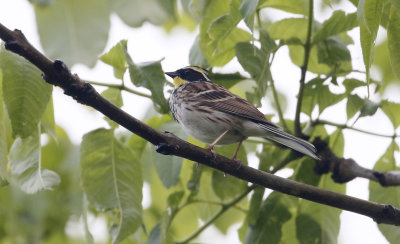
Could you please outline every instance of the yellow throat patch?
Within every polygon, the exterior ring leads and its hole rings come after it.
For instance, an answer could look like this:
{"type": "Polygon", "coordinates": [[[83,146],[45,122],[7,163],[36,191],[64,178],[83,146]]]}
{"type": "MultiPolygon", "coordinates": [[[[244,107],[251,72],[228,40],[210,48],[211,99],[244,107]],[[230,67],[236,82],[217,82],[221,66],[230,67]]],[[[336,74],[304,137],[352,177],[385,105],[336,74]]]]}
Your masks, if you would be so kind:
{"type": "Polygon", "coordinates": [[[178,77],[174,77],[173,81],[174,81],[175,88],[179,87],[179,86],[184,84],[188,82],[188,81],[181,78],[177,76],[178,77]]]}

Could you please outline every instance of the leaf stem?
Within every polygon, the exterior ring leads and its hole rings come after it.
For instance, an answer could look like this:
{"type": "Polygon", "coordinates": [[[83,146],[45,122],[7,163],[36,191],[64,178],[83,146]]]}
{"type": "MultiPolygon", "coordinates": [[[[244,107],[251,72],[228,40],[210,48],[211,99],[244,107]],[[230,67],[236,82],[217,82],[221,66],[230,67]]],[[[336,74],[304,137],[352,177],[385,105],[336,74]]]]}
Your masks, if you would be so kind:
{"type": "Polygon", "coordinates": [[[228,210],[235,205],[245,197],[256,187],[258,187],[255,185],[251,185],[253,186],[248,187],[245,192],[244,192],[240,195],[231,201],[227,203],[222,205],[220,210],[197,230],[185,239],[176,242],[177,244],[181,244],[188,243],[195,238],[200,234],[208,227],[218,218],[224,213],[228,210]]]}
{"type": "Polygon", "coordinates": [[[382,134],[369,131],[361,129],[356,128],[351,126],[349,126],[346,124],[341,124],[329,121],[323,120],[319,120],[319,119],[317,120],[312,122],[313,125],[329,125],[334,126],[338,128],[351,130],[370,135],[382,137],[391,138],[395,138],[400,136],[395,133],[392,135],[382,134]]]}
{"type": "Polygon", "coordinates": [[[270,71],[270,82],[276,107],[278,114],[280,120],[283,128],[285,131],[289,131],[288,127],[283,116],[283,114],[279,100],[277,92],[274,84],[274,80],[270,71]]]}
{"type": "Polygon", "coordinates": [[[302,130],[301,132],[300,117],[301,109],[304,92],[306,74],[308,67],[309,58],[311,47],[311,36],[312,32],[313,16],[313,12],[314,2],[315,1],[311,0],[309,2],[309,14],[308,21],[307,34],[306,41],[304,45],[304,59],[303,64],[301,67],[301,71],[300,86],[299,90],[297,103],[296,110],[294,125],[294,131],[296,136],[303,137],[302,130]]]}
{"type": "Polygon", "coordinates": [[[114,88],[128,92],[139,96],[145,97],[150,99],[152,98],[151,95],[146,94],[132,89],[127,87],[123,84],[117,84],[105,83],[93,81],[86,80],[84,81],[93,85],[103,86],[108,87],[114,88]]]}
{"type": "MultiPolygon", "coordinates": [[[[190,204],[197,203],[202,203],[214,205],[223,206],[225,205],[225,203],[216,201],[205,200],[201,199],[194,199],[190,201],[190,204]]],[[[248,210],[238,206],[232,206],[232,208],[234,208],[245,213],[249,212],[248,211],[248,210]]]]}

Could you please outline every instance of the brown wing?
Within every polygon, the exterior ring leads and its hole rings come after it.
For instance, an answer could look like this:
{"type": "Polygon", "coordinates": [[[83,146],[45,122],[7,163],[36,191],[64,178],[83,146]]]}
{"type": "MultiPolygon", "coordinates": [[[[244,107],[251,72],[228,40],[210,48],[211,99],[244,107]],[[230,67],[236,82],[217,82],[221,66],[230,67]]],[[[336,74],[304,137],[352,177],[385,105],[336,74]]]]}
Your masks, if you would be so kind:
{"type": "Polygon", "coordinates": [[[225,88],[219,85],[213,83],[207,82],[201,82],[201,84],[197,82],[189,84],[192,86],[186,87],[192,91],[196,90],[196,94],[190,99],[193,101],[198,101],[197,106],[201,106],[210,107],[211,109],[226,113],[233,115],[251,120],[257,122],[270,125],[276,128],[280,128],[279,127],[266,119],[263,113],[262,113],[250,103],[244,99],[234,94],[225,88]]]}

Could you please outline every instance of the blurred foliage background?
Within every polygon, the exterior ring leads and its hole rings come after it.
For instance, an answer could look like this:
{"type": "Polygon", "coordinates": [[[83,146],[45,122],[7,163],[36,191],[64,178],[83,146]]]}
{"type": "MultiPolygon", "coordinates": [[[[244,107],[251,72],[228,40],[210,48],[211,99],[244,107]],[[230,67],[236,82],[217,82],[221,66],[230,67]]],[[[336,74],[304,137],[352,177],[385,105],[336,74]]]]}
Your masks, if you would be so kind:
{"type": "MultiPolygon", "coordinates": [[[[343,130],[354,130],[358,120],[373,120],[376,113],[383,113],[392,123],[391,134],[380,134],[379,128],[370,128],[390,143],[386,151],[376,163],[374,169],[383,171],[398,170],[395,156],[399,149],[400,102],[389,90],[398,89],[400,72],[400,2],[396,0],[324,0],[314,5],[312,0],[104,0],[31,0],[41,45],[46,55],[53,59],[61,59],[70,66],[80,63],[91,68],[99,61],[111,66],[118,84],[88,81],[97,86],[107,87],[101,94],[121,108],[125,105],[121,92],[150,99],[153,105],[146,113],[144,122],[158,129],[172,132],[186,139],[185,135],[170,116],[167,100],[173,88],[171,83],[165,79],[161,60],[136,64],[134,56],[128,49],[128,40],[121,40],[109,50],[105,50],[110,31],[110,15],[116,15],[130,28],[143,28],[143,23],[150,23],[172,35],[174,28],[184,28],[198,35],[188,51],[190,64],[210,69],[212,81],[227,87],[259,107],[267,97],[275,110],[267,116],[276,120],[285,130],[294,133],[295,117],[284,117],[287,106],[297,106],[288,103],[287,94],[275,88],[274,78],[281,74],[271,72],[277,52],[283,48],[288,48],[291,62],[299,68],[308,63],[302,101],[302,132],[314,138],[318,136],[324,139],[339,157],[343,156],[345,145],[343,130]],[[320,119],[325,109],[334,107],[345,102],[345,109],[335,116],[345,118],[346,123],[342,124],[320,119]],[[348,45],[357,45],[361,48],[364,67],[361,71],[354,68],[354,59],[348,45]],[[242,68],[241,72],[222,72],[224,66],[237,62],[242,68]],[[278,21],[267,15],[269,9],[276,9],[281,17],[278,21]],[[313,17],[319,12],[327,16],[322,22],[313,17]],[[378,29],[383,31],[382,40],[376,46],[378,29]],[[349,33],[356,30],[360,38],[355,41],[349,33]],[[326,125],[334,126],[334,130],[328,133],[326,125]],[[341,7],[352,5],[354,11],[341,7]]],[[[152,145],[123,129],[105,117],[108,127],[95,128],[84,136],[79,146],[71,143],[68,134],[55,122],[52,87],[43,81],[39,70],[22,58],[5,50],[3,44],[0,53],[0,218],[0,243],[187,243],[195,241],[199,235],[207,236],[208,226],[214,226],[225,235],[231,226],[238,226],[238,239],[244,243],[337,243],[341,222],[340,218],[341,210],[253,187],[242,181],[180,158],[157,154],[152,145]],[[108,229],[105,240],[94,239],[89,229],[88,218],[96,218],[107,223],[108,229]],[[78,236],[69,234],[72,225],[79,225],[86,235],[78,236]],[[150,199],[147,204],[143,204],[143,188],[150,199]]],[[[265,171],[274,173],[289,169],[291,179],[346,194],[346,184],[335,183],[328,175],[319,175],[313,172],[314,160],[305,157],[291,161],[285,160],[290,152],[267,142],[249,138],[244,144],[238,156],[242,161],[265,171]]],[[[384,188],[372,181],[369,186],[369,200],[400,206],[398,188],[384,188]]],[[[395,243],[399,239],[400,231],[396,227],[378,225],[379,229],[388,242],[395,243]]],[[[231,156],[236,145],[217,148],[218,153],[231,156]]],[[[204,146],[191,138],[187,138],[191,143],[204,146]]]]}

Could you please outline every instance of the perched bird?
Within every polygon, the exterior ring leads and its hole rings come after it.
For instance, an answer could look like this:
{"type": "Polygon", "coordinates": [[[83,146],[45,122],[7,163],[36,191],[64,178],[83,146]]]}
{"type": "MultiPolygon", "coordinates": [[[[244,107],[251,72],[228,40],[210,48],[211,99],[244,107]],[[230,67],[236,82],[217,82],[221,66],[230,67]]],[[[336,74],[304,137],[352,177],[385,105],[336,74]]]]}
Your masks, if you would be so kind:
{"type": "Polygon", "coordinates": [[[212,82],[208,76],[208,71],[196,66],[188,66],[172,72],[164,73],[173,79],[175,87],[169,100],[170,109],[174,118],[188,135],[202,142],[209,144],[209,149],[213,150],[214,146],[234,143],[239,142],[238,146],[232,158],[235,159],[241,145],[244,140],[251,136],[260,137],[279,143],[318,160],[315,147],[310,143],[285,132],[279,127],[266,119],[263,113],[262,113],[249,102],[234,94],[224,87],[212,82]]]}

